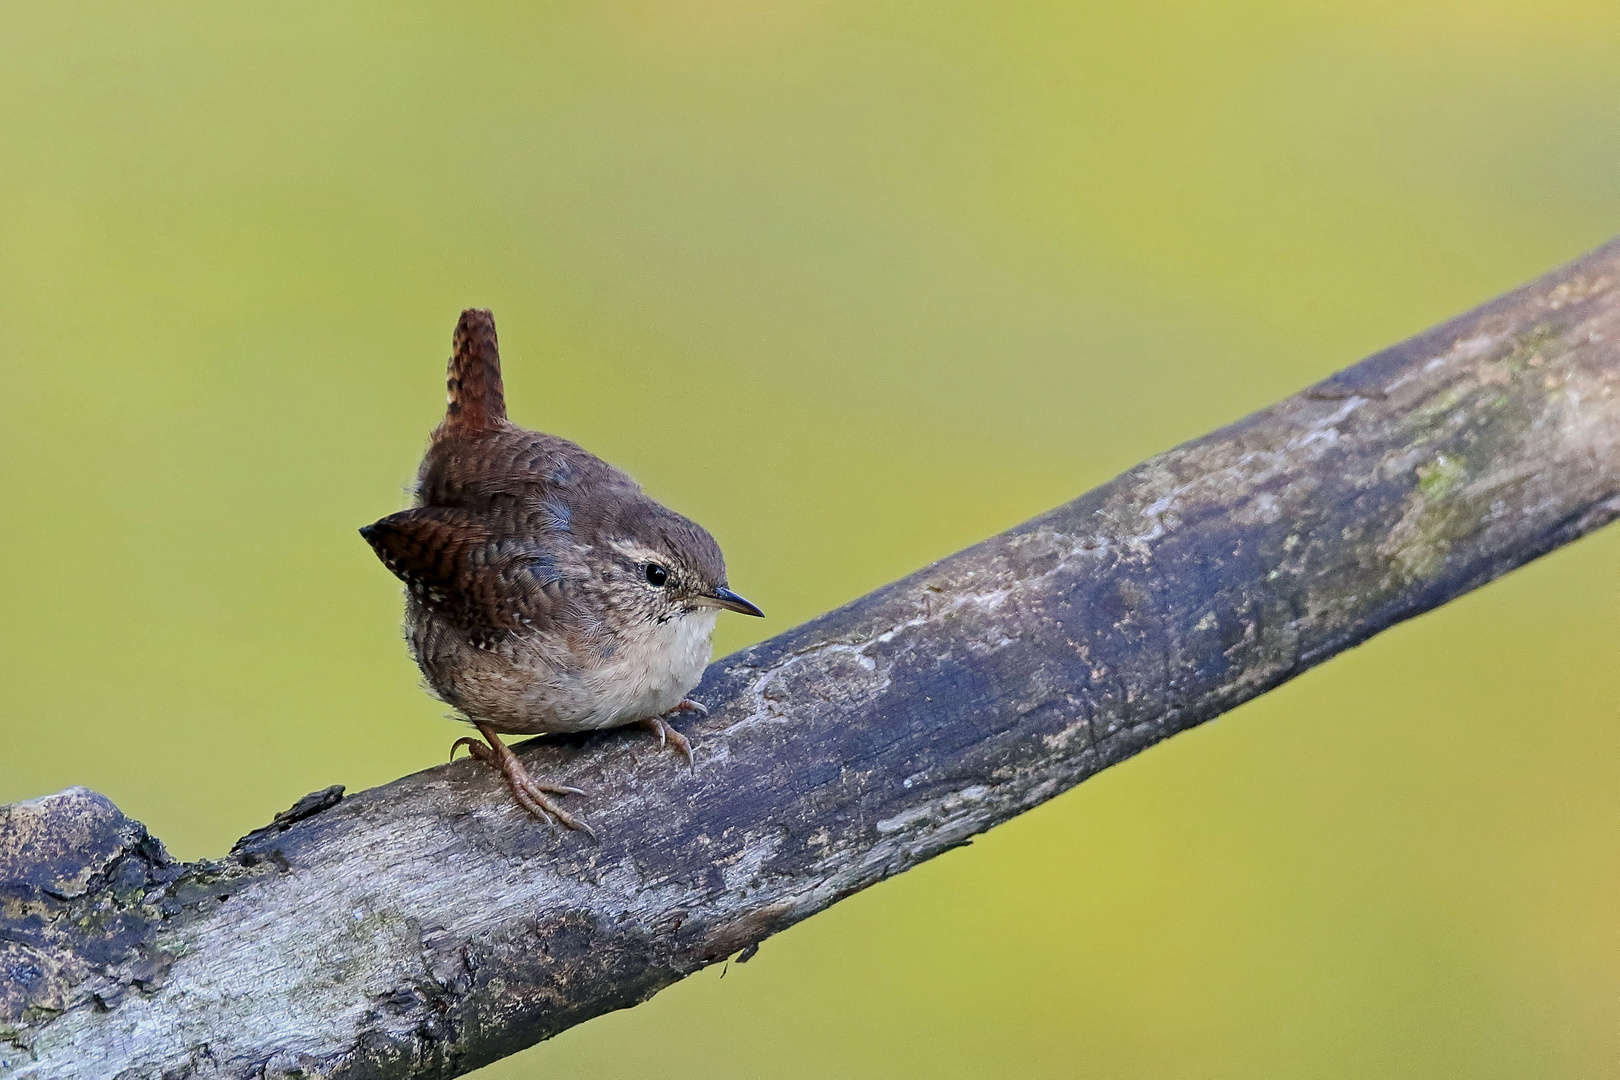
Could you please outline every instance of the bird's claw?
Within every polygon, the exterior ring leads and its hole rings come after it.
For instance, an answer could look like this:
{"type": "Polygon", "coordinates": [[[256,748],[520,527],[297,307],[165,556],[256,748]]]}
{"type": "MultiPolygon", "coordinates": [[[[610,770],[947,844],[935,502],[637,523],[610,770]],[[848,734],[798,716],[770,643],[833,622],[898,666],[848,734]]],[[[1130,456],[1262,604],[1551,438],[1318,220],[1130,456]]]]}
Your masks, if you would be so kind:
{"type": "MultiPolygon", "coordinates": [[[[661,716],[645,719],[640,724],[659,737],[659,751],[664,750],[670,743],[685,758],[689,768],[695,768],[694,757],[690,741],[661,716]]],[[[665,715],[681,710],[682,706],[678,706],[665,715]]],[[[696,705],[696,709],[702,709],[702,705],[696,705]]]]}
{"type": "Polygon", "coordinates": [[[484,740],[462,737],[451,746],[451,761],[457,749],[465,745],[471,755],[497,769],[506,781],[515,801],[533,816],[549,824],[560,824],[570,829],[584,832],[594,840],[598,839],[596,833],[586,824],[563,809],[549,794],[584,796],[585,792],[577,787],[535,780],[512,751],[501,742],[493,730],[478,724],[484,740]]]}
{"type": "Polygon", "coordinates": [[[449,760],[454,762],[456,751],[464,746],[468,749],[470,755],[480,760],[489,761],[492,755],[487,745],[480,740],[469,737],[460,737],[453,743],[450,751],[449,760]]]}

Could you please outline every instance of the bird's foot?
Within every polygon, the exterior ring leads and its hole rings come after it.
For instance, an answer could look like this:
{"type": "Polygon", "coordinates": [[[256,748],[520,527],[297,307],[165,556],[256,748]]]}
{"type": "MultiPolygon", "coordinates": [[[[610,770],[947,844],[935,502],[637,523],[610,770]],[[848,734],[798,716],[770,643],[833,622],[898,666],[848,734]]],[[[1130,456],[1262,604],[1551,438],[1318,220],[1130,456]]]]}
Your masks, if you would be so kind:
{"type": "Polygon", "coordinates": [[[664,750],[666,743],[673,744],[676,750],[685,757],[689,768],[695,768],[693,753],[690,741],[670,724],[666,718],[682,712],[695,713],[701,720],[709,715],[708,709],[700,703],[688,699],[684,700],[661,716],[651,718],[641,721],[641,725],[659,736],[659,749],[664,750]]]}
{"type": "Polygon", "coordinates": [[[483,737],[483,741],[470,737],[459,738],[451,747],[452,760],[457,749],[465,746],[471,755],[498,770],[504,778],[516,802],[533,816],[549,824],[559,823],[569,829],[581,831],[597,840],[595,832],[582,821],[570,814],[547,794],[584,796],[584,791],[578,788],[534,779],[516,756],[500,739],[493,729],[475,722],[483,737]]]}

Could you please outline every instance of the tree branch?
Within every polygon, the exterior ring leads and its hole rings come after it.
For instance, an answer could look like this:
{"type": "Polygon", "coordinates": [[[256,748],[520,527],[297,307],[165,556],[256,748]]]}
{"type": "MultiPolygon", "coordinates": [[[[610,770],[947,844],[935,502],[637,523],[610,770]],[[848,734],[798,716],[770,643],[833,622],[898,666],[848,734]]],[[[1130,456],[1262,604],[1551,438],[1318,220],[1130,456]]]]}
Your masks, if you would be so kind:
{"type": "Polygon", "coordinates": [[[1620,516],[1620,240],[1520,290],[1346,370],[1267,410],[1153,459],[1079,499],[711,667],[697,695],[713,713],[690,730],[699,751],[695,774],[673,766],[639,733],[531,741],[521,752],[533,770],[593,792],[588,813],[603,842],[551,832],[517,810],[491,770],[471,760],[432,769],[341,801],[336,790],[309,797],[220,860],[181,865],[105,799],[81,788],[0,809],[0,1077],[449,1077],[473,1069],[603,1012],[636,1004],[672,982],[949,848],[1159,741],[1220,714],[1399,621],[1435,607],[1620,516]]]}

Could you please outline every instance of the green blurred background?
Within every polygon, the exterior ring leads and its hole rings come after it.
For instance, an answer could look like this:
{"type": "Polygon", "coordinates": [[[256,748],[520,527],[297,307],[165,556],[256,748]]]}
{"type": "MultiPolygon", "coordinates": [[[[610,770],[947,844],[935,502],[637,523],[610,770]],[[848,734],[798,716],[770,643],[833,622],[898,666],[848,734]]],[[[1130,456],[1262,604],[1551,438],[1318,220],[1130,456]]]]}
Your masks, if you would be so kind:
{"type": "MultiPolygon", "coordinates": [[[[1620,221],[1620,21],[1612,0],[1064,4],[647,2],[638,4],[2,5],[0,77],[0,802],[85,783],[109,795],[185,857],[215,854],[306,791],[339,781],[357,790],[442,761],[457,730],[420,690],[399,637],[400,592],[353,530],[397,507],[442,400],[442,365],[459,308],[487,304],[498,314],[515,419],[581,440],[717,533],[739,588],[771,618],[722,622],[721,652],[776,632],[1037,512],[1597,245],[1620,221]]],[[[1620,530],[1609,530],[1407,626],[956,851],[771,940],[749,966],[703,972],[638,1009],[594,1021],[480,1074],[494,1077],[1592,1077],[1617,1075],[1616,716],[1620,530]]]]}

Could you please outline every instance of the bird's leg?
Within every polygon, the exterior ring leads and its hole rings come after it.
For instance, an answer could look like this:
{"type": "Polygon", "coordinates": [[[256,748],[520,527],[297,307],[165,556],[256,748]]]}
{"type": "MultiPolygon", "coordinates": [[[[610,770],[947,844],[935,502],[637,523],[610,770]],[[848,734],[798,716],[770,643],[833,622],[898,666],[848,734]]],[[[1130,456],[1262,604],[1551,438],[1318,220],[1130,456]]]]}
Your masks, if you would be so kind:
{"type": "Polygon", "coordinates": [[[661,716],[649,718],[640,722],[642,726],[659,736],[659,749],[663,750],[667,742],[673,744],[678,752],[684,756],[690,768],[695,766],[692,749],[690,741],[670,724],[666,718],[682,712],[695,713],[699,719],[706,718],[709,714],[708,708],[699,703],[688,699],[682,701],[661,716]]]}
{"type": "Polygon", "coordinates": [[[595,833],[587,825],[564,810],[553,800],[547,797],[547,793],[562,795],[584,795],[579,788],[539,781],[532,778],[515,754],[503,743],[493,728],[475,719],[474,723],[485,741],[467,737],[456,740],[451,749],[452,760],[457,749],[465,746],[473,756],[501,772],[518,804],[532,815],[549,824],[555,820],[570,829],[583,831],[595,839],[595,833]]]}

